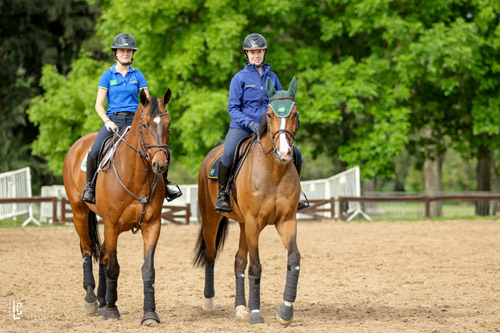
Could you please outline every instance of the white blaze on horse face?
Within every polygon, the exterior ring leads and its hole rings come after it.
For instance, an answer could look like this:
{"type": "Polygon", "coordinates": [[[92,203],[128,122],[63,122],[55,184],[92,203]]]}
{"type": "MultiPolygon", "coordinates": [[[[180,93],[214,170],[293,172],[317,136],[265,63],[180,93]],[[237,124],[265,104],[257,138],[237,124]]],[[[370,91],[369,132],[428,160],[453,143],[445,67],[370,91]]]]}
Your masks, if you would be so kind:
{"type": "MultiPolygon", "coordinates": [[[[280,141],[279,144],[279,148],[278,152],[280,157],[283,161],[288,159],[287,155],[290,149],[290,147],[285,133],[281,132],[279,136],[280,141]]],[[[280,129],[282,129],[282,130],[286,129],[286,118],[281,118],[281,124],[280,129]]]]}
{"type": "Polygon", "coordinates": [[[161,116],[157,115],[156,117],[155,115],[154,121],[155,123],[160,124],[161,118],[161,116]]]}

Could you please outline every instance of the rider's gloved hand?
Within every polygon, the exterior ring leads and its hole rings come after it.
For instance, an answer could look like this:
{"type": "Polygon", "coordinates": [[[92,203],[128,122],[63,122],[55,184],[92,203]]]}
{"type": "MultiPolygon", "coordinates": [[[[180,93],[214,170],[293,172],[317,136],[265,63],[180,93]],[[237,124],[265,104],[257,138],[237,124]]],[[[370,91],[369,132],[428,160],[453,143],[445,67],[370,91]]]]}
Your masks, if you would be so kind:
{"type": "Polygon", "coordinates": [[[257,133],[259,128],[259,124],[258,124],[253,121],[252,121],[246,126],[254,132],[257,133]]]}

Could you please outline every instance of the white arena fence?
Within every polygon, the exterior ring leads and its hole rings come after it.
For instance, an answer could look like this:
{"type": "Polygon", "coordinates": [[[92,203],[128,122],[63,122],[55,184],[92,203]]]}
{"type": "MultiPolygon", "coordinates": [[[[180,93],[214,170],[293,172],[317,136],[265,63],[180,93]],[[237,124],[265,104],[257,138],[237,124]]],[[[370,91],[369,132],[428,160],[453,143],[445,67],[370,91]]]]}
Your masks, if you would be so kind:
{"type": "MultiPolygon", "coordinates": [[[[26,167],[18,170],[2,173],[0,175],[0,198],[32,198],[30,168],[26,167]]],[[[28,218],[22,223],[23,227],[32,221],[40,226],[40,223],[34,218],[33,213],[32,204],[26,203],[9,203],[9,204],[0,204],[0,219],[15,218],[21,215],[28,214],[28,218]]]]}
{"type": "MultiPolygon", "coordinates": [[[[42,186],[41,191],[41,197],[57,197],[59,202],[63,198],[67,198],[66,192],[64,186],[65,185],[53,185],[49,186],[42,186]]],[[[51,203],[42,202],[41,205],[40,216],[40,220],[44,222],[48,222],[52,223],[53,214],[52,210],[53,208],[51,203]]],[[[62,214],[61,209],[61,205],[57,205],[57,217],[61,217],[62,214]]],[[[72,218],[72,213],[67,215],[72,218]]]]}
{"type": "MultiPolygon", "coordinates": [[[[341,196],[350,196],[357,197],[361,196],[360,168],[356,166],[343,172],[326,179],[322,179],[309,181],[305,181],[301,182],[302,191],[306,194],[307,198],[313,200],[321,200],[333,198],[335,199],[335,205],[334,209],[336,215],[332,217],[330,212],[319,212],[318,214],[323,216],[327,219],[338,218],[340,213],[345,213],[350,220],[359,214],[362,214],[365,218],[370,219],[363,211],[359,202],[349,202],[347,207],[339,207],[337,199],[341,196]]],[[[304,214],[298,214],[299,219],[304,214]]]]}

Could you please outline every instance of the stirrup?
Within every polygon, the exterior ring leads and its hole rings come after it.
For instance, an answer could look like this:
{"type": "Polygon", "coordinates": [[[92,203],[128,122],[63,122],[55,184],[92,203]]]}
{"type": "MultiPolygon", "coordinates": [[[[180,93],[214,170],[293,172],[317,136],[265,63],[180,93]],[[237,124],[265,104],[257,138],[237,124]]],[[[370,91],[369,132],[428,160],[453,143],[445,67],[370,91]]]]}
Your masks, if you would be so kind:
{"type": "Polygon", "coordinates": [[[174,184],[177,187],[178,191],[172,190],[168,188],[168,185],[170,185],[173,183],[169,182],[165,186],[165,198],[166,198],[168,202],[172,201],[179,197],[183,195],[183,194],[178,185],[176,184],[174,184]]]}
{"type": "Polygon", "coordinates": [[[95,204],[95,190],[92,186],[88,185],[87,184],[83,191],[81,199],[83,201],[91,204],[95,204]]]}
{"type": "Polygon", "coordinates": [[[232,212],[231,202],[230,200],[229,193],[227,192],[220,192],[216,200],[215,210],[219,212],[232,212]]]}
{"type": "Polygon", "coordinates": [[[306,201],[306,202],[299,200],[298,207],[297,211],[298,210],[299,211],[306,208],[310,207],[310,204],[308,199],[304,192],[302,190],[301,195],[303,195],[306,201]]]}

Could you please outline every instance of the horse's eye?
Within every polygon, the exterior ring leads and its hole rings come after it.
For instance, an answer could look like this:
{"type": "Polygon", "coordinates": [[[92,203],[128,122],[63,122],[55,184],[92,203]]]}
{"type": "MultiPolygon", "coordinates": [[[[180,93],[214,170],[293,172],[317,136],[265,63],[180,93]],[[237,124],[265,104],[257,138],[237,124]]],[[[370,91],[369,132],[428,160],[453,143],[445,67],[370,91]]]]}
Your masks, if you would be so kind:
{"type": "Polygon", "coordinates": [[[141,125],[143,129],[147,129],[147,127],[145,123],[141,123],[141,125]]]}

